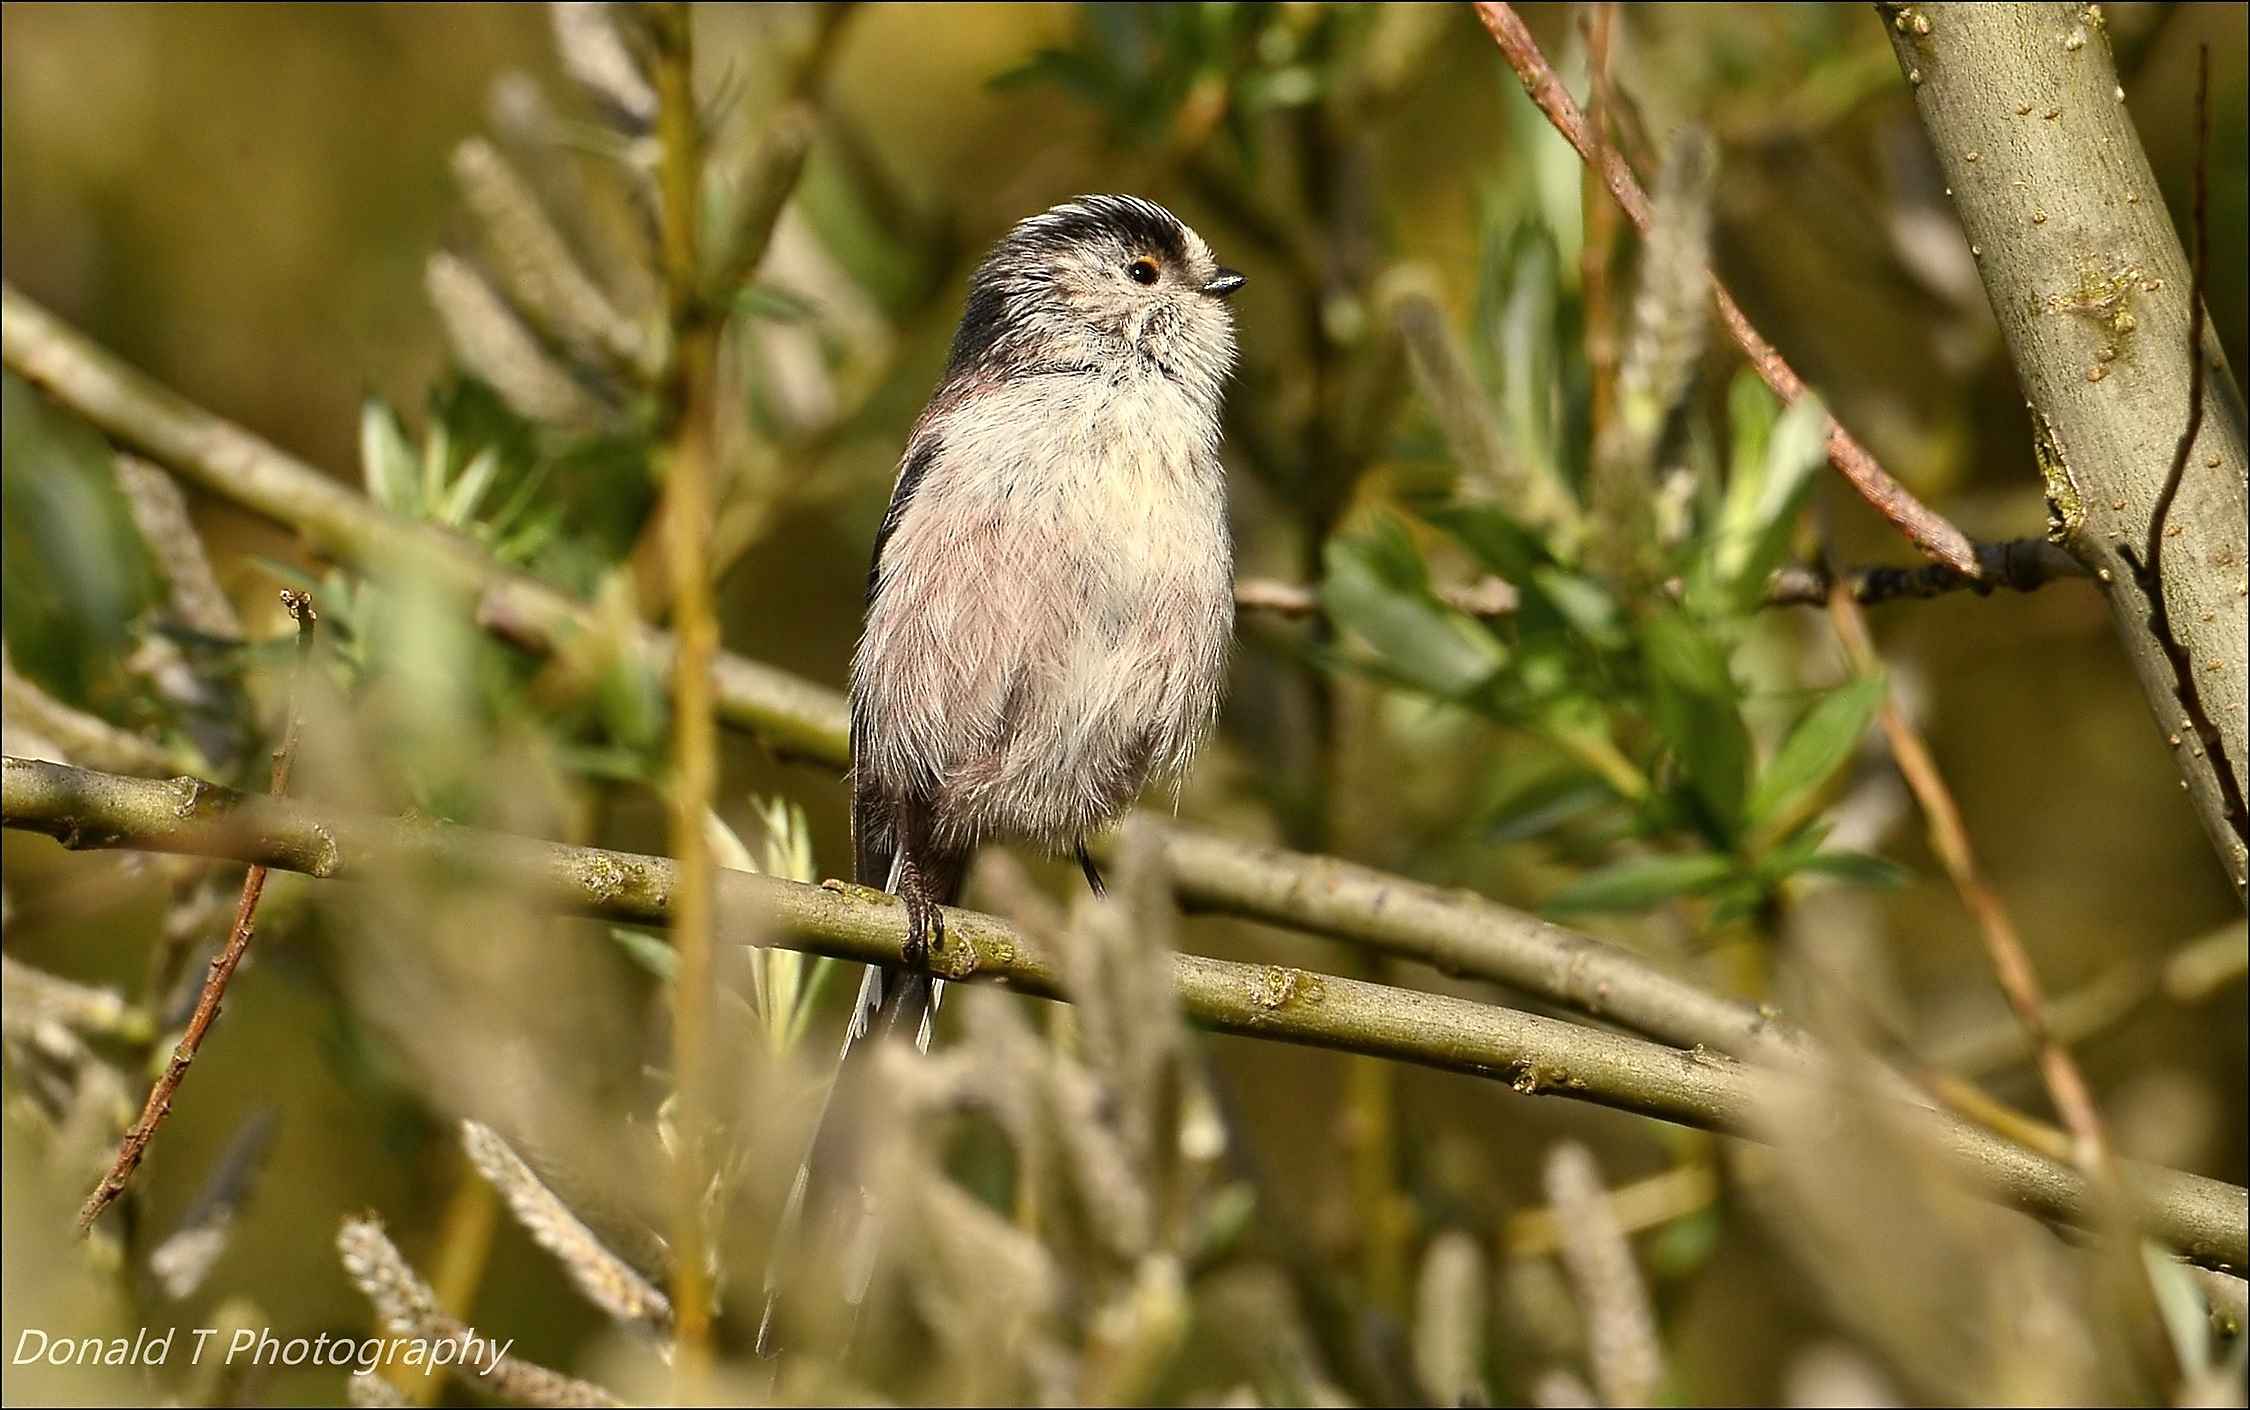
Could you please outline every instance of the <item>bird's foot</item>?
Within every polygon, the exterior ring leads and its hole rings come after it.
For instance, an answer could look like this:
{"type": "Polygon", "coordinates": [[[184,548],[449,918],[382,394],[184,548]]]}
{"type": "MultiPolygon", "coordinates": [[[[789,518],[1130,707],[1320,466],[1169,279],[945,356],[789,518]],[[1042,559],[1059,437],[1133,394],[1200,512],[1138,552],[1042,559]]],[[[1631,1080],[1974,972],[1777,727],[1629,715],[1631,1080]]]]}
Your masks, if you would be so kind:
{"type": "Polygon", "coordinates": [[[941,907],[924,892],[917,879],[910,874],[903,882],[900,894],[908,912],[908,932],[902,955],[903,963],[911,969],[927,970],[931,953],[944,949],[944,920],[941,907]]]}

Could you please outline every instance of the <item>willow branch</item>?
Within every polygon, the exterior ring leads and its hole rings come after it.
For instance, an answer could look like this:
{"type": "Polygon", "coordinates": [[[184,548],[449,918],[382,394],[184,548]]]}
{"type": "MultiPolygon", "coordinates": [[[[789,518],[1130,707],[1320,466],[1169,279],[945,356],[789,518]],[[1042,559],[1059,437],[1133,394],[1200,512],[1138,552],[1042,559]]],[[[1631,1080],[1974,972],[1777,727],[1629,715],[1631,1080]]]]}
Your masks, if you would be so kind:
{"type": "MultiPolygon", "coordinates": [[[[236,914],[226,942],[211,964],[193,1013],[166,1066],[151,1087],[140,1117],[124,1134],[114,1161],[78,1213],[78,1228],[82,1235],[123,1194],[130,1178],[141,1163],[219,1012],[227,988],[247,951],[269,868],[253,858],[244,879],[236,914]]],[[[270,789],[275,798],[285,794],[300,730],[297,681],[293,680],[282,740],[274,753],[270,789]]],[[[301,675],[312,645],[317,618],[309,595],[285,589],[280,596],[296,624],[297,674],[301,675]]]]}
{"type": "MultiPolygon", "coordinates": [[[[289,799],[250,796],[191,779],[141,780],[9,757],[0,761],[0,824],[45,834],[76,848],[128,848],[233,858],[331,880],[396,884],[398,876],[436,872],[507,887],[528,906],[622,923],[662,926],[669,918],[679,872],[667,859],[547,842],[414,819],[387,819],[332,811],[289,799]]],[[[1471,1001],[1288,968],[1182,955],[1175,958],[1178,997],[1188,1018],[1214,1031],[1392,1059],[1506,1083],[1518,1093],[1561,1097],[1754,1139],[1779,1128],[1800,1076],[1471,1001]]],[[[759,934],[784,947],[873,965],[904,962],[904,907],[885,893],[835,882],[814,886],[731,869],[718,876],[717,911],[727,934],[759,934]]],[[[2043,1217],[2085,1225],[2099,1214],[2085,1179],[2069,1168],[1944,1114],[1916,1108],[1916,1126],[1985,1195],[2043,1217]]],[[[2127,1178],[2147,1233],[2206,1266],[2241,1267],[2250,1258],[2244,1189],[2183,1172],[2127,1165],[2127,1178]]],[[[947,915],[947,946],[932,961],[947,979],[1000,983],[1040,998],[1063,999],[1061,968],[1038,944],[1002,920],[956,909],[947,915]]]]}
{"type": "MultiPolygon", "coordinates": [[[[1621,154],[1612,146],[1598,143],[1589,124],[1511,5],[1482,0],[1476,6],[1479,17],[1517,74],[1530,98],[1585,161],[1597,168],[1617,202],[1644,236],[1651,229],[1651,203],[1621,154]]],[[[1830,462],[1870,504],[1928,556],[1972,577],[1979,569],[1973,546],[1965,534],[1903,487],[1842,424],[1832,421],[1826,442],[1830,462]]],[[[1793,403],[1806,393],[1804,381],[1746,317],[1723,284],[1713,277],[1710,288],[1721,320],[1758,374],[1784,403],[1793,403]]]]}
{"type": "Polygon", "coordinates": [[[2078,4],[1920,4],[1887,12],[1889,38],[2029,406],[2054,535],[2102,582],[2117,633],[2191,801],[2240,902],[2250,895],[2250,673],[2243,565],[2250,556],[2250,443],[2240,391],[2197,296],[2198,280],[2126,105],[2100,10],[2078,4]],[[2153,531],[2162,573],[2143,573],[2153,531]],[[2211,415],[2198,415],[2195,400],[2207,392],[2211,415]]]}

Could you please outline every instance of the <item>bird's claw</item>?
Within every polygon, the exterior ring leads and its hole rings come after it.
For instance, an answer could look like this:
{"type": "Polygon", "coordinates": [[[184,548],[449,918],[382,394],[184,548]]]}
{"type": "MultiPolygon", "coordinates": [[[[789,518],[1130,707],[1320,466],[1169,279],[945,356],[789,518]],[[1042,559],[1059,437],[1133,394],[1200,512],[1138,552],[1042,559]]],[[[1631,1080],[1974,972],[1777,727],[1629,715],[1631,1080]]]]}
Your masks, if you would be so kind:
{"type": "Polygon", "coordinates": [[[944,948],[944,921],[941,907],[917,895],[904,898],[908,914],[908,932],[902,954],[903,964],[914,969],[926,969],[932,952],[944,948]]]}

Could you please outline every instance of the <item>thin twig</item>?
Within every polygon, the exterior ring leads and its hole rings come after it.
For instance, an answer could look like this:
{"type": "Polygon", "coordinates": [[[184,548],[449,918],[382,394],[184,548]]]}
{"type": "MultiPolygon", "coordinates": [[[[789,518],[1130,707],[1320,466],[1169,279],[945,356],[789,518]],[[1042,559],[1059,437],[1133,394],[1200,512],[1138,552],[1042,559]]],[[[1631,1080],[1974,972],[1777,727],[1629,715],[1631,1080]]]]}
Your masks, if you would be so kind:
{"type": "MultiPolygon", "coordinates": [[[[1589,443],[1598,444],[1613,420],[1620,352],[1611,275],[1617,244],[1617,209],[1601,188],[1601,163],[1588,163],[1582,178],[1582,218],[1584,235],[1580,258],[1580,280],[1585,313],[1585,348],[1589,371],[1589,443]]],[[[1610,149],[1609,132],[1614,113],[1609,68],[1617,6],[1609,0],[1599,0],[1585,9],[1581,16],[1590,73],[1587,124],[1591,139],[1605,152],[1610,149]]]]}
{"type": "MultiPolygon", "coordinates": [[[[2100,1178],[2110,1161],[2107,1139],[2087,1082],[2048,1020],[2043,989],[2007,907],[1982,875],[1961,812],[1925,741],[1887,694],[1878,716],[1896,763],[1926,817],[1934,850],[1979,929],[1997,982],[2021,1026],[2037,1045],[2041,1075],[2058,1114],[2072,1134],[2074,1161],[2092,1178],[2100,1178]]],[[[1839,589],[1831,595],[1831,617],[1855,672],[1866,676],[1880,668],[1862,615],[1850,596],[1839,589]]]]}
{"type": "MultiPolygon", "coordinates": [[[[247,951],[268,872],[267,865],[253,860],[246,874],[236,915],[226,943],[213,961],[193,1014],[163,1072],[153,1084],[139,1119],[125,1132],[113,1164],[82,1207],[77,1220],[80,1234],[88,1233],[97,1217],[120,1197],[141,1162],[218,1013],[227,987],[247,951]]],[[[280,598],[296,624],[296,664],[282,739],[273,756],[270,794],[284,796],[300,732],[301,679],[312,648],[318,618],[310,594],[284,589],[280,598]]]]}
{"type": "MultiPolygon", "coordinates": [[[[1863,565],[1843,570],[1840,576],[1821,563],[1791,564],[1777,570],[1767,585],[1762,606],[1825,607],[1839,581],[1860,606],[1929,599],[1964,591],[1987,597],[1999,589],[2027,594],[2057,580],[2089,580],[2089,569],[2067,551],[2041,538],[1974,542],[1980,572],[1972,577],[1940,562],[1915,565],[1863,565]]],[[[1318,587],[1268,578],[1244,578],[1237,583],[1235,598],[1237,610],[1280,618],[1317,616],[1324,610],[1318,587]]],[[[1501,618],[1516,612],[1521,598],[1513,585],[1493,575],[1472,582],[1435,589],[1438,599],[1461,612],[1481,618],[1501,618]]],[[[1665,584],[1677,596],[1686,587],[1678,580],[1665,584]]]]}
{"type": "Polygon", "coordinates": [[[712,483],[713,384],[720,322],[704,300],[698,236],[703,142],[693,88],[692,16],[684,5],[667,5],[653,13],[661,167],[663,256],[670,315],[677,340],[665,399],[670,422],[664,512],[678,648],[673,665],[673,774],[669,789],[671,847],[678,860],[679,887],[670,919],[677,965],[672,993],[674,1068],[677,1099],[672,1259],[677,1388],[692,1399],[709,1374],[711,1294],[704,1211],[710,1178],[707,1154],[712,1116],[711,1028],[714,868],[704,823],[717,783],[717,749],[710,673],[718,636],[709,566],[712,483]]]}
{"type": "MultiPolygon", "coordinates": [[[[2040,537],[1974,542],[1972,546],[1978,569],[1968,574],[1942,562],[1913,566],[1868,565],[1845,569],[1840,581],[1856,604],[1866,606],[1906,600],[1924,600],[1965,590],[1984,596],[2001,589],[2027,594],[2059,579],[2088,579],[2087,566],[2063,548],[2040,537]]],[[[1784,566],[1769,582],[1763,602],[1768,606],[1825,606],[1839,581],[1824,563],[1784,566]]]]}
{"type": "MultiPolygon", "coordinates": [[[[1582,113],[1510,4],[1481,0],[1476,7],[1479,17],[1517,74],[1530,98],[1587,162],[1597,167],[1620,206],[1645,236],[1653,224],[1651,204],[1620,152],[1596,141],[1582,113]]],[[[1973,577],[1979,570],[1969,538],[1898,483],[1847,429],[1832,420],[1827,440],[1829,461],[1869,503],[1927,555],[1973,577]]],[[[1793,403],[1807,392],[1801,377],[1745,317],[1727,289],[1713,276],[1712,293],[1722,322],[1767,385],[1786,403],[1793,403]]]]}
{"type": "MultiPolygon", "coordinates": [[[[1269,578],[1246,578],[1237,582],[1234,601],[1239,610],[1283,618],[1300,618],[1320,615],[1325,611],[1318,588],[1269,578]]],[[[1513,585],[1496,576],[1489,575],[1470,583],[1437,589],[1438,598],[1456,610],[1475,617],[1501,617],[1515,612],[1519,596],[1513,585]]]]}
{"type": "MultiPolygon", "coordinates": [[[[1173,972],[1185,1016],[1215,1031],[1389,1058],[1506,1083],[1522,1093],[1593,1102],[1687,1125],[1756,1137],[1772,1130],[1781,1102],[1800,1100],[1798,1072],[1679,1049],[1492,1005],[1276,966],[1180,955],[1173,972]]],[[[0,762],[0,825],[44,833],[76,848],[125,848],[232,857],[334,880],[392,884],[436,866],[450,875],[487,876],[541,909],[638,925],[663,924],[678,893],[676,865],[666,859],[551,843],[449,825],[355,815],[184,780],[141,780],[8,757],[0,762]]],[[[725,933],[858,963],[900,963],[906,932],[903,906],[882,893],[841,883],[812,885],[730,869],[717,879],[725,933]]],[[[1915,1107],[1904,1113],[1979,1191],[2019,1208],[2081,1226],[2109,1217],[2083,1175],[1943,1113],[1915,1107]]],[[[2250,1266],[2250,1227],[2242,1188],[2194,1175],[2119,1162],[2146,1232],[2206,1266],[2250,1266]]],[[[954,909],[947,915],[946,979],[997,982],[1039,997],[1065,998],[1062,969],[1033,938],[986,914],[954,909]]],[[[1569,936],[1593,974],[1613,973],[1597,943],[1569,936]]],[[[1599,990],[1604,980],[1574,972],[1570,980],[1599,990]]],[[[1178,848],[1167,841],[1167,865],[1178,868],[1178,848]]],[[[1409,905],[1401,882],[1390,899],[1409,905]]]]}

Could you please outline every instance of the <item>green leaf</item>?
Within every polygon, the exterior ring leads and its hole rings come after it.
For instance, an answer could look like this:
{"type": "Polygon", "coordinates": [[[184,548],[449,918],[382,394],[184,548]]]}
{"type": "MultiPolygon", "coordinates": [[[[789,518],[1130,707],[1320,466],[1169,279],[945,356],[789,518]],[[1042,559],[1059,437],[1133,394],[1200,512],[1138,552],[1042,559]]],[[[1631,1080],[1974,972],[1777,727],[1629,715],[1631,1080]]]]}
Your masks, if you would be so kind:
{"type": "Polygon", "coordinates": [[[1787,408],[1766,434],[1757,413],[1749,409],[1756,395],[1739,389],[1729,400],[1738,423],[1735,461],[1710,541],[1709,578],[1726,609],[1740,611],[1754,605],[1773,569],[1778,565],[1798,514],[1814,482],[1814,474],[1823,462],[1830,419],[1823,404],[1809,393],[1787,408]],[[1754,458],[1746,452],[1754,445],[1759,453],[1754,458]]]}
{"type": "Polygon", "coordinates": [[[1542,909],[1553,914],[1595,911],[1620,912],[1644,910],[1676,897],[1710,891],[1736,878],[1737,864],[1733,857],[1715,853],[1642,857],[1619,862],[1579,878],[1548,899],[1542,909]]]}
{"type": "Polygon", "coordinates": [[[671,983],[676,975],[677,955],[670,944],[657,936],[644,931],[613,926],[608,931],[611,938],[629,958],[662,982],[671,983]]]}
{"type": "Polygon", "coordinates": [[[1462,698],[1490,678],[1506,661],[1505,649],[1481,624],[1437,601],[1422,583],[1400,583],[1392,548],[1378,540],[1338,540],[1328,544],[1322,598],[1331,620],[1365,640],[1394,674],[1421,690],[1448,699],[1462,698]]]}
{"type": "Polygon", "coordinates": [[[813,301],[793,291],[767,283],[752,283],[744,286],[735,299],[736,312],[745,317],[783,323],[800,323],[814,318],[819,310],[813,301]]]}
{"type": "Polygon", "coordinates": [[[372,397],[363,405],[360,428],[360,451],[363,479],[368,495],[383,507],[397,513],[414,514],[419,510],[419,459],[407,439],[395,411],[379,400],[372,397]]]}
{"type": "Polygon", "coordinates": [[[440,521],[449,526],[459,528],[469,523],[483,498],[493,483],[500,466],[497,450],[486,448],[477,454],[447,488],[439,513],[440,521]]]}
{"type": "Polygon", "coordinates": [[[1622,649],[1630,643],[1617,602],[1598,580],[1558,568],[1534,569],[1529,582],[1567,624],[1605,652],[1622,649]]]}
{"type": "Polygon", "coordinates": [[[1884,698],[1885,683],[1879,675],[1854,680],[1822,696],[1800,720],[1758,778],[1746,811],[1751,822],[1763,822],[1786,817],[1805,797],[1819,789],[1850,756],[1884,698]]]}
{"type": "Polygon", "coordinates": [[[1887,889],[1899,886],[1907,879],[1908,873],[1902,866],[1883,858],[1858,851],[1841,850],[1815,854],[1793,869],[1797,872],[1828,876],[1851,884],[1887,889]]]}
{"type": "Polygon", "coordinates": [[[1497,504],[1474,502],[1433,507],[1422,516],[1457,539],[1488,569],[1520,588],[1530,582],[1538,568],[1553,562],[1541,541],[1497,504]]]}
{"type": "Polygon", "coordinates": [[[1730,675],[1725,649],[1693,620],[1672,610],[1650,617],[1643,637],[1643,655],[1652,683],[1652,713],[1659,732],[1672,750],[1702,808],[1707,832],[1715,843],[1731,846],[1741,830],[1752,748],[1739,708],[1739,693],[1730,675]]]}
{"type": "Polygon", "coordinates": [[[1600,780],[1577,768],[1548,768],[1511,788],[1483,819],[1487,839],[1494,843],[1521,841],[1541,836],[1596,807],[1611,801],[1614,795],[1600,780]]]}

